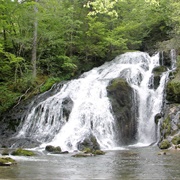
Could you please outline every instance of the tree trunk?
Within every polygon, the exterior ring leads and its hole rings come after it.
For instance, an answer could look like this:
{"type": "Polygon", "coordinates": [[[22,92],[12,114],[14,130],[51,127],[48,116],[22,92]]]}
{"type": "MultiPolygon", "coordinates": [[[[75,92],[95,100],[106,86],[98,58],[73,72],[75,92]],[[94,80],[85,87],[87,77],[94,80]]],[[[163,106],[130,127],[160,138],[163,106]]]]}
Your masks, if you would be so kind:
{"type": "MultiPolygon", "coordinates": [[[[34,10],[35,14],[34,25],[33,40],[32,47],[32,57],[31,61],[32,65],[32,77],[35,78],[36,78],[37,72],[36,64],[37,56],[37,33],[38,23],[36,15],[38,11],[37,7],[36,6],[35,4],[34,10]]],[[[35,2],[38,2],[38,0],[35,0],[35,2]]]]}

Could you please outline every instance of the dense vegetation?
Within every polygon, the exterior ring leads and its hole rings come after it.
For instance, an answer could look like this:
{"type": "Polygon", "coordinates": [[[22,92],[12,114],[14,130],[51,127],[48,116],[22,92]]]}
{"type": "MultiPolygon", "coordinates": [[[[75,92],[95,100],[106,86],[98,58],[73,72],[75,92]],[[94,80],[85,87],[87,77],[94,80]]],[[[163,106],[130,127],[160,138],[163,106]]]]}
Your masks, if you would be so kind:
{"type": "Polygon", "coordinates": [[[29,96],[46,90],[55,82],[72,78],[93,67],[101,64],[104,62],[112,59],[117,55],[126,51],[135,50],[141,50],[146,51],[151,48],[174,48],[179,49],[180,36],[180,2],[177,0],[95,0],[91,1],[85,0],[12,0],[0,0],[0,113],[13,105],[19,100],[29,96]]]}

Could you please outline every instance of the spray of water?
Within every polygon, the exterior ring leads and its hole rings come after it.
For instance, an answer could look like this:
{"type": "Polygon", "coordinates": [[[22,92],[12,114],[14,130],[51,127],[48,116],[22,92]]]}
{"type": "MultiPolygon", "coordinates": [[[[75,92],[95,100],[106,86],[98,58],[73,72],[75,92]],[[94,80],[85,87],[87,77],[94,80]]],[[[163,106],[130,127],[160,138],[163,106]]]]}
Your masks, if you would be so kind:
{"type": "Polygon", "coordinates": [[[135,100],[135,104],[138,108],[138,112],[137,127],[138,127],[137,142],[144,144],[150,144],[156,140],[154,116],[161,111],[163,99],[163,92],[167,77],[167,73],[164,73],[161,78],[159,87],[156,90],[152,88],[152,80],[153,76],[152,72],[153,68],[159,66],[159,53],[152,57],[150,57],[147,53],[139,52],[135,52],[131,53],[126,53],[117,57],[113,61],[108,62],[101,66],[83,74],[80,78],[67,82],[56,94],[33,106],[23,122],[22,126],[16,138],[25,138],[29,137],[37,140],[44,144],[49,143],[53,145],[59,145],[64,150],[68,150],[77,149],[77,143],[82,141],[86,137],[91,134],[95,136],[102,149],[112,149],[118,146],[115,142],[115,132],[116,126],[112,112],[111,104],[107,96],[106,88],[111,80],[118,77],[125,78],[134,91],[136,99],[135,100]],[[63,102],[68,99],[72,101],[72,108],[68,118],[64,116],[63,102]]]}

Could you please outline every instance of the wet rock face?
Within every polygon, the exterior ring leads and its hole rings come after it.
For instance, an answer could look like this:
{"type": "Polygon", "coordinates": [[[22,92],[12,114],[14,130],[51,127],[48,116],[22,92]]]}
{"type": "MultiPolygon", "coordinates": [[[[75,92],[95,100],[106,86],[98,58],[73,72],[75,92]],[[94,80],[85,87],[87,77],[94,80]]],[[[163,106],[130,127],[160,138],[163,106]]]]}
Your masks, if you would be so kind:
{"type": "MultiPolygon", "coordinates": [[[[45,100],[50,96],[51,96],[59,92],[62,87],[64,83],[63,81],[62,83],[56,84],[48,91],[42,94],[36,96],[32,98],[25,101],[23,101],[16,105],[11,109],[2,115],[0,115],[0,147],[11,147],[15,142],[17,147],[34,147],[40,144],[39,143],[39,142],[27,138],[21,139],[16,139],[14,138],[17,131],[19,130],[21,121],[23,121],[28,113],[31,109],[32,107],[45,100]]],[[[65,103],[64,107],[67,111],[71,108],[68,107],[70,106],[69,103],[65,103]]]]}
{"type": "Polygon", "coordinates": [[[112,81],[107,88],[108,96],[112,105],[112,109],[114,116],[116,120],[117,128],[117,143],[120,145],[126,145],[130,144],[134,142],[136,138],[136,131],[137,133],[136,124],[136,115],[135,117],[136,112],[136,108],[134,104],[133,103],[133,91],[132,89],[125,80],[121,78],[117,78],[112,81]]]}
{"type": "Polygon", "coordinates": [[[170,104],[172,105],[168,105],[166,109],[165,116],[162,122],[161,121],[160,130],[160,136],[161,134],[159,145],[160,148],[165,147],[163,146],[167,144],[166,142],[169,142],[169,144],[168,146],[164,146],[168,148],[174,145],[178,145],[180,142],[180,109],[180,105],[170,104]]]}
{"type": "Polygon", "coordinates": [[[70,113],[71,113],[73,106],[73,102],[69,96],[68,98],[64,99],[64,101],[62,103],[63,112],[63,116],[66,120],[67,121],[68,121],[70,113]]]}
{"type": "Polygon", "coordinates": [[[160,64],[162,65],[170,68],[171,66],[171,56],[170,51],[164,51],[160,52],[160,64]]]}
{"type": "Polygon", "coordinates": [[[167,67],[163,66],[159,66],[153,69],[154,83],[154,89],[157,89],[160,83],[160,78],[161,80],[162,73],[167,71],[167,67]]]}

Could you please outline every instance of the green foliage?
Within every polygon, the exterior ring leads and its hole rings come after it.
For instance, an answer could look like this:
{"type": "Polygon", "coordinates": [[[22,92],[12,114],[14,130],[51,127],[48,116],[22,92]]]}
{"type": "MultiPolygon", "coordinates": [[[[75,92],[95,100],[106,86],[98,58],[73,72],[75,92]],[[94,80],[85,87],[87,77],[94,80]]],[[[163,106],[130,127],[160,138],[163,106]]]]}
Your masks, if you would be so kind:
{"type": "Polygon", "coordinates": [[[180,103],[180,82],[173,81],[169,81],[171,82],[168,82],[166,93],[167,91],[167,94],[166,99],[171,102],[178,103],[180,103]]]}
{"type": "Polygon", "coordinates": [[[164,138],[168,137],[167,136],[171,134],[171,120],[169,116],[163,121],[163,122],[161,126],[161,131],[164,131],[164,138]]]}
{"type": "Polygon", "coordinates": [[[2,112],[6,110],[10,107],[12,107],[20,95],[20,93],[18,92],[12,92],[8,86],[6,85],[8,84],[4,84],[0,83],[0,112],[2,112]]]}
{"type": "Polygon", "coordinates": [[[164,140],[160,143],[159,148],[162,149],[167,149],[171,146],[169,141],[168,140],[164,140]]]}
{"type": "MultiPolygon", "coordinates": [[[[47,77],[51,78],[41,87],[40,93],[48,90],[52,84],[60,80],[55,80],[52,78],[57,78],[61,80],[69,79],[82,73],[95,66],[99,66],[107,60],[111,60],[122,52],[134,50],[146,50],[155,46],[160,41],[165,41],[173,47],[179,48],[180,36],[180,20],[179,12],[180,2],[172,0],[127,0],[121,0],[117,1],[109,0],[104,1],[102,0],[87,1],[73,0],[75,1],[67,0],[62,1],[56,0],[44,0],[38,1],[26,0],[22,2],[7,0],[0,0],[0,83],[2,84],[1,91],[7,91],[7,93],[3,93],[2,98],[0,96],[0,103],[5,102],[4,107],[0,109],[5,109],[11,106],[19,94],[25,93],[29,88],[32,94],[38,93],[37,90],[42,83],[32,78],[32,74],[33,70],[31,62],[32,56],[34,25],[36,19],[38,25],[37,32],[37,56],[36,60],[37,64],[37,77],[47,77]],[[39,10],[34,14],[34,6],[39,10]],[[4,100],[3,95],[8,98],[4,100]]],[[[44,80],[47,78],[41,78],[44,80]]]]}
{"type": "Polygon", "coordinates": [[[176,136],[174,136],[171,142],[175,145],[176,145],[180,144],[180,135],[176,136]]]}
{"type": "Polygon", "coordinates": [[[46,82],[45,81],[45,85],[44,83],[40,88],[40,91],[41,93],[46,91],[50,89],[51,88],[53,84],[60,82],[61,79],[60,78],[56,78],[52,77],[53,78],[48,78],[46,82]]]}

